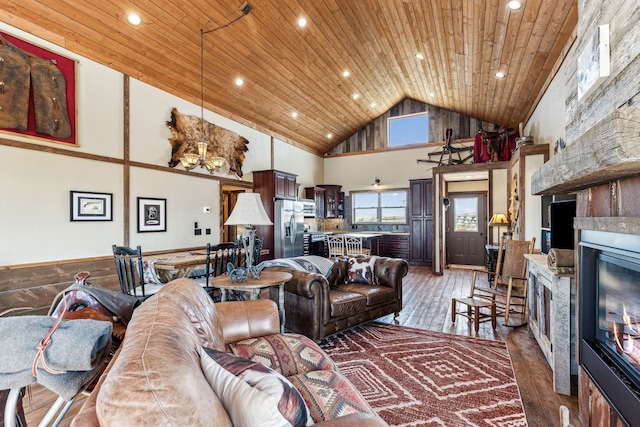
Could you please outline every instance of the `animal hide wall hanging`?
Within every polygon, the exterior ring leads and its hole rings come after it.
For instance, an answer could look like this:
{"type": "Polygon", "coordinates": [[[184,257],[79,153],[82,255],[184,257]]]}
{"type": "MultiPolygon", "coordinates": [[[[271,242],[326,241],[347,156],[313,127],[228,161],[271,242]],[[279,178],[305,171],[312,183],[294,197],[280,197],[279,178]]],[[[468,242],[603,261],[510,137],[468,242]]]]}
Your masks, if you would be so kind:
{"type": "MultiPolygon", "coordinates": [[[[243,177],[242,166],[249,141],[236,133],[205,121],[204,136],[208,143],[207,150],[208,155],[221,157],[225,159],[229,167],[228,174],[243,177]]],[[[202,132],[202,121],[200,117],[184,115],[178,112],[177,108],[173,108],[171,112],[171,120],[166,123],[174,136],[169,139],[172,149],[171,158],[168,164],[170,168],[180,164],[180,159],[187,153],[198,153],[197,140],[201,138],[202,132]]]]}
{"type": "Polygon", "coordinates": [[[0,129],[67,143],[75,144],[75,61],[68,59],[6,34],[0,32],[0,129]]]}

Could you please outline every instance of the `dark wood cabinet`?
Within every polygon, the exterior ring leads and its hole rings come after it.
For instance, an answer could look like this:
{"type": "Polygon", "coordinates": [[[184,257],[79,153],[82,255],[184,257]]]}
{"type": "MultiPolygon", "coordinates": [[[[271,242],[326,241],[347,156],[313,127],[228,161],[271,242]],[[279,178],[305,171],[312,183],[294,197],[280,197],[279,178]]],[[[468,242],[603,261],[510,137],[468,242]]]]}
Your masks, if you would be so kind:
{"type": "Polygon", "coordinates": [[[371,255],[382,256],[387,256],[387,249],[385,236],[381,236],[370,239],[370,245],[371,255]]]}
{"type": "MultiPolygon", "coordinates": [[[[297,195],[296,176],[285,172],[274,170],[265,170],[261,171],[254,171],[253,176],[254,192],[260,193],[261,197],[262,203],[269,218],[273,221],[274,217],[274,208],[276,199],[284,199],[295,200],[297,195]]],[[[263,250],[267,250],[270,252],[262,258],[265,259],[273,259],[274,249],[274,225],[269,226],[256,226],[256,234],[263,238],[263,250]]]]}
{"type": "Polygon", "coordinates": [[[286,173],[278,171],[273,171],[274,180],[275,186],[274,197],[278,199],[285,199],[296,200],[297,196],[296,175],[293,175],[286,173]]]}
{"type": "Polygon", "coordinates": [[[309,199],[314,200],[316,212],[315,213],[316,218],[320,218],[321,219],[325,218],[325,195],[326,189],[321,187],[305,187],[305,198],[309,199]]]}
{"type": "Polygon", "coordinates": [[[305,187],[305,198],[312,199],[315,201],[316,207],[316,218],[326,219],[337,218],[344,218],[344,192],[340,191],[342,186],[338,185],[317,185],[313,187],[305,187]]]}
{"type": "Polygon", "coordinates": [[[324,207],[325,207],[324,214],[324,218],[344,218],[344,194],[341,190],[341,185],[319,185],[318,187],[325,189],[325,193],[324,194],[325,198],[324,207]]]}
{"type": "Polygon", "coordinates": [[[407,260],[409,259],[409,254],[410,242],[409,235],[399,234],[392,234],[386,236],[388,244],[387,245],[387,252],[389,257],[397,258],[401,258],[407,260]]]}
{"type": "Polygon", "coordinates": [[[428,266],[432,266],[433,250],[433,200],[432,179],[421,179],[419,180],[410,180],[409,203],[409,223],[410,227],[409,256],[408,260],[410,264],[428,266]]]}
{"type": "Polygon", "coordinates": [[[409,259],[409,251],[410,243],[409,235],[399,233],[397,234],[387,234],[370,239],[370,243],[371,254],[379,256],[397,258],[401,258],[407,260],[409,259]]]}

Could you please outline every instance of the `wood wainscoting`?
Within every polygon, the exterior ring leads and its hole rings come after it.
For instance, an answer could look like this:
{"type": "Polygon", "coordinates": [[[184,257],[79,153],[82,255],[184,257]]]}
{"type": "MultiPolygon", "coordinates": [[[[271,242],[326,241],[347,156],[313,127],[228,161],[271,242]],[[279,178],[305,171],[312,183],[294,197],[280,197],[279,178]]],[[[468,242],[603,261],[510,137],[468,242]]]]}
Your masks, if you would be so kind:
{"type": "MultiPolygon", "coordinates": [[[[36,315],[47,314],[56,295],[74,283],[75,274],[82,271],[90,271],[88,283],[120,292],[120,287],[116,272],[114,258],[109,256],[28,264],[5,266],[0,266],[0,313],[9,309],[26,307],[29,309],[18,311],[22,315],[36,315]]],[[[192,247],[188,248],[144,252],[144,255],[155,255],[165,253],[200,250],[204,247],[192,247]]]]}
{"type": "Polygon", "coordinates": [[[88,283],[119,291],[119,282],[117,277],[113,256],[60,261],[54,262],[0,267],[0,313],[8,309],[27,307],[27,310],[21,310],[19,314],[47,314],[54,299],[58,293],[74,283],[74,275],[81,271],[87,271],[91,273],[88,283]]]}

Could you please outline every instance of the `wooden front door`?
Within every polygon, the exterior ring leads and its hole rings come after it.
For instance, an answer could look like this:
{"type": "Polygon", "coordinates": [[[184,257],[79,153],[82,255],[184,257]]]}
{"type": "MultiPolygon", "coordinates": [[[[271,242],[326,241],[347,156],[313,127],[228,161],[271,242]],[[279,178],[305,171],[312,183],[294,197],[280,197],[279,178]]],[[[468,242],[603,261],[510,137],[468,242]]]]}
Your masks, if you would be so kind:
{"type": "Polygon", "coordinates": [[[486,258],[485,250],[487,226],[486,207],[486,193],[456,193],[449,196],[450,204],[447,210],[446,237],[447,245],[447,264],[453,264],[484,266],[486,258]]]}

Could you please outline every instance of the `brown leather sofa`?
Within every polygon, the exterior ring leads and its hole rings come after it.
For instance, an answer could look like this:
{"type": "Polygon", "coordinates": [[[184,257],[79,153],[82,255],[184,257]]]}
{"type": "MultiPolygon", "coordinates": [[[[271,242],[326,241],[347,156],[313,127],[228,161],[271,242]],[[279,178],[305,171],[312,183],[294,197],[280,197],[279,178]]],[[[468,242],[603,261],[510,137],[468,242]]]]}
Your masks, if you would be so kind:
{"type": "MultiPolygon", "coordinates": [[[[237,351],[241,341],[246,348],[257,341],[285,343],[292,345],[303,345],[326,356],[323,372],[311,371],[309,361],[293,360],[294,367],[307,372],[291,372],[292,367],[272,366],[290,380],[297,388],[315,373],[331,376],[344,390],[332,390],[330,394],[337,398],[346,394],[362,400],[361,412],[352,411],[336,418],[315,419],[318,408],[310,410],[316,424],[327,426],[387,426],[385,422],[373,412],[357,390],[337,370],[334,363],[314,342],[303,336],[293,334],[279,335],[279,317],[275,303],[268,299],[252,301],[214,303],[205,291],[192,279],[177,279],[163,286],[161,291],[147,300],[136,309],[127,330],[124,341],[90,396],[72,422],[73,426],[225,426],[232,426],[227,411],[205,377],[199,355],[202,346],[226,352],[237,351]]],[[[248,411],[252,411],[250,402],[238,398],[239,403],[248,411]]],[[[304,400],[308,402],[308,396],[301,391],[304,400]]],[[[276,355],[272,362],[280,360],[276,355]]]]}
{"type": "MultiPolygon", "coordinates": [[[[373,269],[373,284],[346,283],[348,272],[348,257],[336,257],[329,278],[318,273],[296,270],[281,266],[267,267],[273,269],[292,272],[293,278],[285,284],[285,297],[286,329],[306,336],[317,341],[327,336],[365,322],[393,313],[397,316],[402,308],[402,280],[409,270],[407,261],[399,258],[375,257],[373,269]]],[[[277,300],[277,289],[270,289],[272,299],[277,300]]]]}

